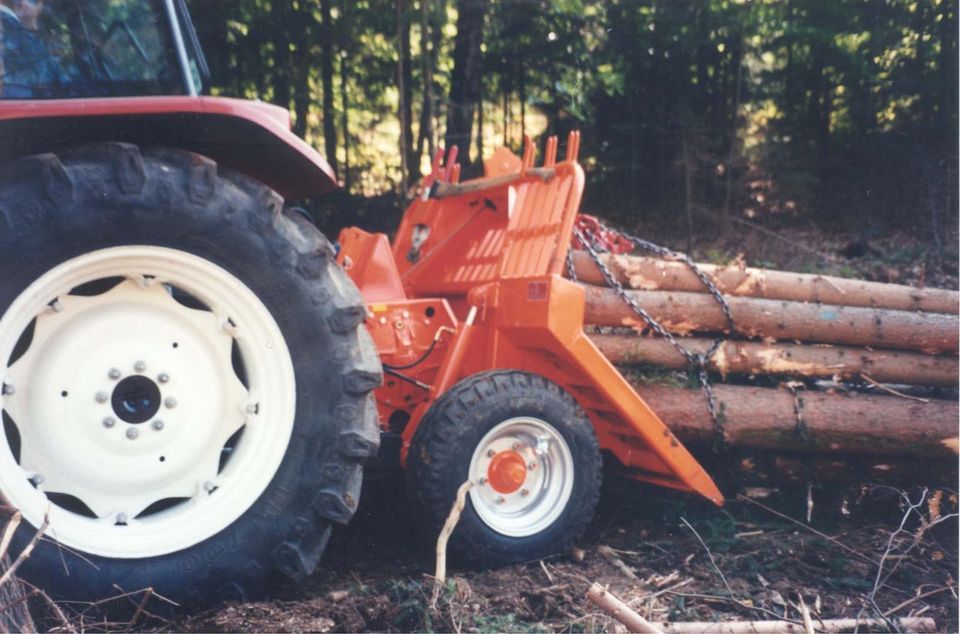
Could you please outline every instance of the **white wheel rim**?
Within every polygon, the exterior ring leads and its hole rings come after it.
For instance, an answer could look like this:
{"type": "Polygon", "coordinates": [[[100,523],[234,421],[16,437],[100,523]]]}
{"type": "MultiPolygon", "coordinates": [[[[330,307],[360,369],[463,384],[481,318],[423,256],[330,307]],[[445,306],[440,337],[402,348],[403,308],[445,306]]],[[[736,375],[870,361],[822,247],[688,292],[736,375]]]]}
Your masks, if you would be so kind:
{"type": "Polygon", "coordinates": [[[470,498],[474,508],[481,520],[494,531],[512,537],[525,537],[541,532],[555,522],[565,509],[570,499],[574,481],[574,461],[567,442],[555,428],[543,420],[531,417],[516,417],[498,424],[483,437],[474,451],[469,468],[470,477],[475,485],[470,491],[470,498]],[[521,456],[526,467],[522,480],[517,477],[515,490],[497,490],[491,481],[491,466],[499,458],[521,456]]]}
{"type": "Polygon", "coordinates": [[[270,312],[250,289],[226,270],[198,256],[172,249],[150,246],[126,246],[99,250],[69,260],[48,271],[17,297],[0,320],[0,372],[4,388],[0,403],[6,421],[12,420],[21,439],[18,462],[8,433],[0,434],[0,492],[34,527],[49,517],[49,534],[64,545],[92,554],[117,558],[140,558],[180,551],[217,534],[241,516],[265,490],[282,461],[292,434],[296,403],[293,364],[284,339],[270,312]],[[85,296],[70,293],[80,285],[111,278],[123,278],[108,291],[85,296]],[[33,339],[23,355],[9,363],[18,340],[35,318],[33,339]],[[235,343],[246,372],[246,385],[240,379],[231,361],[235,343]],[[204,303],[209,310],[184,306],[182,292],[204,303]],[[160,408],[142,424],[123,420],[147,413],[160,408]],[[141,378],[146,377],[160,392],[159,402],[141,378]],[[79,500],[96,516],[92,518],[64,494],[79,500]]]}

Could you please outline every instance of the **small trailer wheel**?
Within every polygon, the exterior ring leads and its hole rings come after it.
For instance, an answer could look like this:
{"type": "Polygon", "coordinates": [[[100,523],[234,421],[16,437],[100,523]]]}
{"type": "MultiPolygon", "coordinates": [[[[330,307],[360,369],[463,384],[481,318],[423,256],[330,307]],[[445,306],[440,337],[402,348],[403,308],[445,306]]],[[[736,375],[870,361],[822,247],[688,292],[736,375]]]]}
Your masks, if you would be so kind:
{"type": "Polygon", "coordinates": [[[569,549],[594,515],[602,479],[599,447],[591,423],[573,399],[562,388],[540,376],[517,371],[498,370],[478,374],[455,385],[430,408],[413,437],[407,464],[407,483],[410,500],[428,536],[435,537],[449,513],[459,486],[468,479],[474,483],[465,509],[448,545],[452,555],[474,565],[494,565],[534,560],[569,549]]]}

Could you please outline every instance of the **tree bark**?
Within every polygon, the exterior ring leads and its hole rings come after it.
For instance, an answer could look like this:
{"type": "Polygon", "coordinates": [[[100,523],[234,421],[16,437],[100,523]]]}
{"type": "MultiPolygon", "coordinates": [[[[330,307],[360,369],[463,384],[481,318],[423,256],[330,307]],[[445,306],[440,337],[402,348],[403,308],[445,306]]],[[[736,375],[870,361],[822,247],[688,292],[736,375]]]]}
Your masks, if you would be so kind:
{"type": "MultiPolygon", "coordinates": [[[[331,11],[331,0],[320,0],[322,26],[321,53],[321,72],[324,146],[327,160],[333,170],[337,172],[338,164],[336,153],[337,140],[334,86],[333,86],[335,49],[333,40],[334,34],[331,11]]],[[[344,118],[347,112],[344,108],[344,118]]]]}
{"type": "MultiPolygon", "coordinates": [[[[906,286],[827,276],[732,266],[723,267],[710,264],[696,264],[700,269],[709,275],[721,292],[728,295],[800,302],[815,302],[834,305],[866,307],[957,315],[960,310],[960,292],[941,289],[919,289],[906,286]]],[[[601,259],[622,284],[635,289],[706,293],[707,289],[685,263],[649,257],[601,254],[601,259]]],[[[575,273],[579,281],[606,287],[606,282],[587,253],[576,250],[573,255],[575,273]]]]}
{"type": "Polygon", "coordinates": [[[435,151],[436,140],[433,122],[434,112],[433,73],[434,59],[433,61],[434,49],[431,42],[430,8],[430,0],[420,0],[420,37],[422,76],[423,85],[422,90],[423,99],[416,155],[419,159],[422,154],[424,141],[426,142],[428,158],[432,161],[435,151]]]}
{"type": "MultiPolygon", "coordinates": [[[[729,341],[721,345],[709,361],[708,369],[723,375],[768,375],[828,379],[838,376],[842,379],[856,379],[865,375],[878,382],[935,387],[955,387],[959,381],[957,356],[933,356],[914,353],[838,346],[780,343],[772,345],[758,342],[729,341]]],[[[686,370],[690,365],[684,356],[663,338],[643,337],[627,334],[591,334],[590,338],[612,363],[624,365],[652,365],[675,370],[686,370]]],[[[714,341],[704,338],[687,338],[679,343],[694,354],[706,354],[714,341]]]]}
{"type": "MultiPolygon", "coordinates": [[[[722,425],[727,446],[776,451],[794,451],[845,454],[912,456],[927,459],[946,459],[956,461],[958,452],[957,422],[959,413],[957,401],[935,400],[923,402],[892,396],[797,391],[796,395],[785,389],[735,386],[719,384],[712,388],[722,415],[722,425]],[[802,424],[798,425],[796,410],[798,403],[802,424]]],[[[638,393],[682,442],[697,445],[710,445],[714,439],[714,427],[702,390],[633,383],[638,393]]]]}
{"type": "MultiPolygon", "coordinates": [[[[815,304],[740,297],[726,297],[740,335],[777,340],[789,340],[913,350],[929,354],[956,353],[958,349],[957,316],[841,306],[826,306],[815,304]]],[[[727,322],[721,306],[710,294],[658,291],[627,291],[640,306],[669,331],[681,335],[697,332],[727,332],[727,322]]],[[[627,326],[645,329],[648,325],[632,311],[614,290],[587,286],[585,323],[606,326],[627,326]]]]}
{"type": "Polygon", "coordinates": [[[271,22],[273,46],[273,103],[289,110],[291,97],[289,72],[290,62],[290,50],[287,24],[290,7],[289,3],[281,2],[274,2],[271,7],[271,22]]]}
{"type": "Polygon", "coordinates": [[[457,30],[453,58],[453,70],[449,95],[445,143],[446,149],[458,145],[463,164],[468,165],[474,114],[474,110],[478,101],[480,92],[483,27],[486,8],[486,0],[457,0],[457,30]]]}

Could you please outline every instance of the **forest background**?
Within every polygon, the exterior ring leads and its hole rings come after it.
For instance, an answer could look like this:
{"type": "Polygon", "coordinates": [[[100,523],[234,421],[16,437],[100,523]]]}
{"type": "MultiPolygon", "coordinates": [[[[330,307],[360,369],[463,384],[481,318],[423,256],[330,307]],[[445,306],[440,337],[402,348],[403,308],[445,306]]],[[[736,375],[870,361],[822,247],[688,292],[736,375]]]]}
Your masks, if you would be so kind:
{"type": "Polygon", "coordinates": [[[585,208],[621,225],[666,224],[692,235],[722,232],[745,222],[776,227],[799,223],[827,231],[846,231],[864,239],[889,231],[907,231],[937,252],[956,258],[958,193],[958,25],[956,0],[192,0],[188,1],[212,70],[212,93],[268,101],[290,109],[295,131],[324,154],[337,172],[346,193],[335,199],[338,225],[353,223],[389,231],[436,148],[458,145],[466,176],[482,171],[481,157],[503,144],[519,152],[525,133],[542,145],[547,135],[583,130],[581,160],[588,174],[585,208]]]}

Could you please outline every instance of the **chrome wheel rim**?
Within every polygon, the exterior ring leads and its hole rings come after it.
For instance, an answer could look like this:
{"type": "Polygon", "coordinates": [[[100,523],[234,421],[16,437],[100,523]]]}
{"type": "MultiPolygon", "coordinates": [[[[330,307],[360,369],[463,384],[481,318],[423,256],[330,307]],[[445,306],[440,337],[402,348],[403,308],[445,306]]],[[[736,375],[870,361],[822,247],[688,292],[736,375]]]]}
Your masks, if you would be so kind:
{"type": "Polygon", "coordinates": [[[551,425],[537,417],[514,417],[495,426],[479,442],[472,457],[468,473],[475,486],[470,490],[470,498],[474,508],[481,520],[494,531],[510,537],[526,537],[543,531],[558,519],[566,507],[571,497],[575,475],[573,457],[565,438],[551,425]]]}

